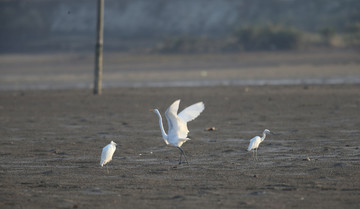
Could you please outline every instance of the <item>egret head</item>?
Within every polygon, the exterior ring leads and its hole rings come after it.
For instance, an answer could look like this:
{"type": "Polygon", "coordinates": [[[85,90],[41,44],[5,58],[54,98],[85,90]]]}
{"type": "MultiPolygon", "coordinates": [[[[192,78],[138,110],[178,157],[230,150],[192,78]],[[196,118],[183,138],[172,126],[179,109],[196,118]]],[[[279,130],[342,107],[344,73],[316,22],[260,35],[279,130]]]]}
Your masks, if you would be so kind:
{"type": "Polygon", "coordinates": [[[270,133],[270,130],[266,129],[265,128],[264,133],[270,133]]]}
{"type": "Polygon", "coordinates": [[[159,110],[157,109],[150,109],[148,110],[155,113],[159,113],[159,110]]]}
{"type": "Polygon", "coordinates": [[[117,146],[118,145],[114,142],[112,140],[110,144],[117,146]]]}

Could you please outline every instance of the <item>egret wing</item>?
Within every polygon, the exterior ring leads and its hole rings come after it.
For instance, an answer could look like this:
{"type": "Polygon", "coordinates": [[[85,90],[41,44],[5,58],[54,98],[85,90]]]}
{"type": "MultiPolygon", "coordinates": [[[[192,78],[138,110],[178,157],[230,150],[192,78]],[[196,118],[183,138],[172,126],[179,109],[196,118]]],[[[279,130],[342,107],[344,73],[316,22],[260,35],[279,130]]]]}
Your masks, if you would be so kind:
{"type": "Polygon", "coordinates": [[[174,114],[176,115],[178,111],[180,102],[180,99],[179,99],[175,101],[169,106],[169,107],[166,111],[165,115],[166,114],[170,114],[168,113],[174,114]]]}
{"type": "Polygon", "coordinates": [[[179,116],[183,121],[187,123],[188,122],[193,120],[200,115],[200,114],[204,109],[205,107],[203,102],[199,102],[197,103],[192,105],[186,108],[178,114],[178,118],[179,116]]]}
{"type": "Polygon", "coordinates": [[[174,128],[174,124],[176,121],[177,120],[176,117],[179,106],[180,100],[176,100],[176,101],[172,103],[166,111],[165,114],[168,124],[168,133],[170,133],[170,131],[174,128]]]}
{"type": "Polygon", "coordinates": [[[178,117],[177,113],[179,106],[180,100],[176,100],[167,110],[165,113],[166,118],[167,118],[169,129],[168,133],[170,142],[171,140],[172,139],[183,139],[187,138],[188,130],[186,123],[184,120],[178,117]]]}
{"type": "Polygon", "coordinates": [[[101,155],[101,159],[100,164],[103,165],[104,165],[112,160],[112,157],[116,149],[117,148],[113,145],[110,144],[104,147],[101,155]]]}
{"type": "Polygon", "coordinates": [[[106,155],[107,149],[109,145],[108,145],[104,147],[102,151],[100,163],[101,166],[103,166],[106,162],[105,163],[106,159],[106,155]]]}
{"type": "Polygon", "coordinates": [[[249,151],[258,147],[259,145],[260,140],[261,140],[259,136],[257,136],[251,139],[247,150],[249,151]]]}

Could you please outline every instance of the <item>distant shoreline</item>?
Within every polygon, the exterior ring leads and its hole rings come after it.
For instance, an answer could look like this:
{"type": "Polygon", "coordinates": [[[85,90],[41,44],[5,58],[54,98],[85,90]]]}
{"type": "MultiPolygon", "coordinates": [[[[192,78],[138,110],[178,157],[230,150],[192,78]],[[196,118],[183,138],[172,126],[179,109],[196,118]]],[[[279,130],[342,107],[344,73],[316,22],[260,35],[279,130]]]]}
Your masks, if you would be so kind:
{"type": "MultiPolygon", "coordinates": [[[[155,88],[178,87],[204,87],[239,86],[264,86],[268,85],[275,86],[286,86],[309,85],[355,85],[360,84],[360,77],[340,77],[338,78],[323,78],[315,79],[317,78],[294,79],[270,80],[227,80],[205,81],[185,81],[163,82],[134,82],[112,83],[103,85],[103,89],[114,88],[155,88]]],[[[58,90],[81,89],[92,89],[92,84],[82,83],[76,84],[59,84],[55,85],[47,84],[33,84],[23,85],[19,84],[12,86],[8,86],[0,84],[0,91],[25,90],[58,90]]]]}
{"type": "MultiPolygon", "coordinates": [[[[332,51],[326,50],[318,51],[310,50],[302,51],[262,52],[221,54],[143,54],[121,53],[104,53],[103,88],[118,87],[177,87],[186,86],[190,87],[207,86],[244,86],[279,85],[317,85],[340,84],[360,84],[360,57],[357,50],[336,50],[332,51]]],[[[91,89],[93,84],[94,58],[93,53],[79,54],[54,53],[56,54],[16,54],[0,55],[0,69],[2,73],[0,77],[0,90],[52,89],[91,89]]]]}

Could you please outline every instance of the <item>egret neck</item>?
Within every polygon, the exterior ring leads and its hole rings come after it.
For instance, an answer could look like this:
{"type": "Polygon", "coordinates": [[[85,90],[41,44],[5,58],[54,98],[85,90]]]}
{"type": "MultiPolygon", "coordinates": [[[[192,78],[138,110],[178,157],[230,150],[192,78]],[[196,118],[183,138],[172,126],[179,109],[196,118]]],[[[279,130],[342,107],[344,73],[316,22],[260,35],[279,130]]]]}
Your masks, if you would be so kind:
{"type": "Polygon", "coordinates": [[[263,135],[261,138],[261,142],[264,141],[264,140],[266,136],[266,130],[264,130],[263,135]]]}
{"type": "Polygon", "coordinates": [[[168,140],[168,136],[165,131],[163,126],[162,117],[159,111],[157,110],[159,109],[154,109],[154,112],[158,115],[159,119],[159,124],[162,135],[163,138],[166,144],[169,144],[167,140],[168,140]]]}

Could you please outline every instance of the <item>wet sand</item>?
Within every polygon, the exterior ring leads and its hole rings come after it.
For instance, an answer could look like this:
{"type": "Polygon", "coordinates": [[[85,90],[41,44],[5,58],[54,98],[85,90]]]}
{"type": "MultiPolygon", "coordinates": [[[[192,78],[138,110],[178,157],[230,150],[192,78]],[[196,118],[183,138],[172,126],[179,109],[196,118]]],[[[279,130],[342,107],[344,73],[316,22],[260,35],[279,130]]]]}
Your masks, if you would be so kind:
{"type": "Polygon", "coordinates": [[[360,204],[360,153],[359,148],[360,128],[360,85],[289,85],[285,86],[260,86],[148,88],[107,88],[102,96],[93,96],[89,90],[0,91],[0,208],[327,208],[357,208],[360,204]],[[183,145],[189,164],[178,165],[179,151],[173,147],[166,146],[161,136],[156,115],[148,110],[152,108],[159,108],[162,114],[170,104],[178,98],[182,99],[180,109],[199,101],[204,101],[206,109],[197,119],[189,123],[190,134],[192,139],[183,145]],[[260,146],[258,162],[252,159],[252,153],[246,151],[249,139],[256,135],[260,135],[266,127],[276,134],[269,135],[260,146]],[[120,145],[114,155],[113,161],[105,168],[99,167],[101,149],[112,140],[120,145]],[[210,127],[215,127],[216,131],[205,131],[210,127]]]}

